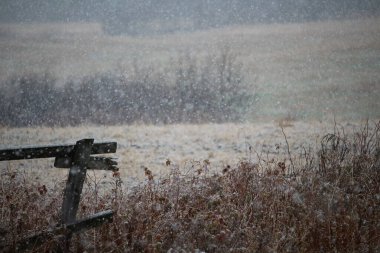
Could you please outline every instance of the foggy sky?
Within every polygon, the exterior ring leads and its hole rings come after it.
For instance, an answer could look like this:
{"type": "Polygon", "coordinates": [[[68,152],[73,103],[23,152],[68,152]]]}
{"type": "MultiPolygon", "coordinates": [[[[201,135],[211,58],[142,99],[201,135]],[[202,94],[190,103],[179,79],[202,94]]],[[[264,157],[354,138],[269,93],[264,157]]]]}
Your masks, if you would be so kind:
{"type": "MultiPolygon", "coordinates": [[[[172,22],[183,23],[182,28],[195,29],[235,24],[254,23],[263,22],[267,23],[274,22],[293,22],[356,17],[360,16],[379,15],[380,11],[380,1],[376,0],[250,0],[148,0],[141,1],[137,0],[84,0],[80,1],[70,0],[1,0],[0,5],[0,22],[31,22],[94,21],[102,23],[112,31],[121,32],[133,32],[133,29],[147,30],[147,23],[157,22],[166,23],[172,22]]],[[[182,27],[178,26],[169,28],[173,30],[182,27]]]]}

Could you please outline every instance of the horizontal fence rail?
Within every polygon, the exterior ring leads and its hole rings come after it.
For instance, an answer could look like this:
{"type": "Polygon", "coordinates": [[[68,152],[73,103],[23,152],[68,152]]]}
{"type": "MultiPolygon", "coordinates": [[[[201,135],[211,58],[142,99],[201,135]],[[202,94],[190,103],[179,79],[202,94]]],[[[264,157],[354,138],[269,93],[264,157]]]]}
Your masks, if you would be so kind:
{"type": "MultiPolygon", "coordinates": [[[[69,157],[73,155],[76,145],[67,145],[63,146],[44,146],[40,147],[20,148],[12,149],[0,150],[0,161],[13,160],[37,159],[40,158],[65,157],[69,157]]],[[[117,142],[108,142],[106,143],[96,143],[92,145],[91,150],[91,154],[100,154],[115,153],[117,148],[117,142]]]]}
{"type": "MultiPolygon", "coordinates": [[[[106,222],[112,222],[114,212],[111,210],[106,210],[77,221],[71,224],[61,225],[51,229],[37,233],[17,242],[15,247],[17,251],[24,251],[36,245],[44,244],[43,243],[53,239],[57,236],[63,236],[69,233],[78,233],[84,230],[88,230],[89,229],[94,228],[106,222]]],[[[5,250],[10,251],[12,250],[8,247],[10,246],[4,248],[5,250]]]]}

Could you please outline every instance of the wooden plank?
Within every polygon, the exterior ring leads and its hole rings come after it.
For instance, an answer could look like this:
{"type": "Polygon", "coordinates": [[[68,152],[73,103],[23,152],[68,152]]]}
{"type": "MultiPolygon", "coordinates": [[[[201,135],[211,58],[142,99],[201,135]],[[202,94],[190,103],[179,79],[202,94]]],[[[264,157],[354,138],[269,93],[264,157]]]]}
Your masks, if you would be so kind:
{"type": "Polygon", "coordinates": [[[100,157],[90,157],[90,160],[88,164],[88,168],[94,170],[106,170],[117,171],[120,170],[116,167],[117,163],[117,162],[110,158],[100,157]]]}
{"type": "Polygon", "coordinates": [[[11,245],[0,245],[1,249],[3,249],[7,252],[15,251],[20,252],[28,250],[40,245],[50,240],[54,239],[55,236],[61,235],[65,235],[68,233],[78,233],[84,230],[87,230],[101,225],[106,222],[112,222],[114,212],[111,210],[106,210],[90,216],[86,218],[82,219],[70,224],[58,226],[58,227],[41,232],[37,233],[33,235],[23,239],[17,242],[13,250],[11,245]]]}
{"type": "Polygon", "coordinates": [[[93,155],[98,154],[102,154],[115,153],[117,149],[117,142],[109,142],[105,143],[96,143],[92,145],[91,154],[93,155]]]}
{"type": "MultiPolygon", "coordinates": [[[[25,148],[21,148],[0,150],[0,161],[12,160],[33,159],[41,158],[64,157],[72,157],[75,151],[74,152],[75,145],[67,145],[63,146],[46,146],[25,148]]],[[[117,148],[117,142],[108,142],[104,143],[94,143],[91,149],[91,154],[100,154],[115,153],[117,148]]]]}
{"type": "MultiPolygon", "coordinates": [[[[77,142],[74,151],[73,160],[73,164],[70,169],[68,179],[66,185],[63,202],[62,209],[61,220],[62,224],[67,224],[75,222],[76,218],[76,214],[79,206],[80,197],[83,187],[83,185],[86,175],[87,166],[89,161],[93,143],[94,139],[84,139],[77,142]]],[[[73,234],[69,233],[62,239],[62,247],[57,248],[56,252],[69,252],[70,242],[72,235],[73,234]]]]}
{"type": "Polygon", "coordinates": [[[79,204],[80,199],[80,195],[82,191],[83,185],[86,175],[87,166],[90,159],[91,150],[94,139],[85,139],[77,142],[73,159],[73,164],[70,169],[68,179],[66,185],[63,203],[62,210],[62,223],[66,224],[74,222],[79,204]]]}
{"type": "Polygon", "coordinates": [[[97,227],[105,222],[112,222],[113,220],[113,216],[114,212],[111,210],[106,210],[90,216],[86,218],[77,221],[66,226],[72,233],[76,233],[93,228],[97,227]]]}
{"type": "MultiPolygon", "coordinates": [[[[88,165],[88,169],[97,170],[110,170],[115,171],[119,169],[116,167],[117,163],[114,159],[115,158],[97,157],[90,157],[90,159],[88,165]]],[[[70,168],[72,165],[72,161],[71,157],[56,157],[55,160],[54,166],[57,168],[70,168]]]]}

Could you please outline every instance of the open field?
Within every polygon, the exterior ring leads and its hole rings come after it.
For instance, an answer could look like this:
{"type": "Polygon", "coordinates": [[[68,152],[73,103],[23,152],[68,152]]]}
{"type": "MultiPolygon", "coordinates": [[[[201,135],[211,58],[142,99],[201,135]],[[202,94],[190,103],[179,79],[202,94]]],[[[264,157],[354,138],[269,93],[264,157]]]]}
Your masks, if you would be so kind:
{"type": "MultiPolygon", "coordinates": [[[[312,122],[274,121],[265,123],[237,124],[172,125],[164,125],[160,126],[148,125],[113,126],[89,126],[58,128],[0,128],[0,148],[20,147],[31,145],[49,145],[74,144],[77,140],[85,138],[94,138],[96,142],[113,141],[118,142],[118,149],[115,155],[118,159],[121,176],[125,179],[132,181],[142,181],[145,177],[143,168],[148,167],[157,177],[165,175],[170,172],[165,163],[169,159],[172,165],[185,169],[194,162],[203,166],[206,160],[210,162],[208,168],[210,173],[219,172],[228,165],[233,166],[242,161],[257,162],[258,157],[274,156],[278,159],[288,160],[285,138],[280,128],[283,126],[292,153],[297,156],[306,150],[319,148],[320,141],[324,134],[334,131],[334,123],[312,122]]],[[[2,167],[10,166],[16,168],[23,168],[37,172],[47,173],[49,179],[61,175],[64,180],[68,170],[48,169],[53,167],[53,159],[46,159],[41,161],[1,162],[2,167]]],[[[343,127],[347,133],[360,127],[360,122],[354,123],[341,123],[338,127],[343,127]]]]}
{"type": "Polygon", "coordinates": [[[0,80],[4,80],[14,75],[21,76],[26,73],[50,73],[62,81],[108,72],[132,76],[136,66],[144,70],[164,71],[172,66],[178,57],[185,54],[201,57],[213,52],[217,54],[221,49],[228,47],[242,64],[246,82],[257,90],[257,102],[246,119],[268,119],[288,117],[300,119],[324,119],[332,115],[344,119],[356,119],[366,117],[379,118],[380,98],[380,18],[343,21],[332,21],[298,24],[281,24],[229,27],[198,32],[149,37],[108,36],[104,35],[99,24],[0,24],[0,80]]]}
{"type": "MultiPolygon", "coordinates": [[[[111,126],[86,124],[73,127],[45,127],[13,128],[0,125],[0,149],[32,145],[69,144],[84,138],[95,138],[95,142],[114,141],[118,143],[117,157],[121,173],[88,171],[79,211],[79,218],[109,208],[116,211],[114,222],[99,229],[89,231],[73,238],[72,250],[80,252],[200,252],[378,252],[380,247],[380,123],[376,121],[366,124],[359,120],[367,117],[377,121],[380,117],[380,19],[347,20],[299,24],[280,24],[225,28],[185,34],[149,37],[105,36],[98,24],[0,24],[0,85],[6,84],[11,76],[22,77],[31,73],[49,73],[58,80],[57,85],[66,83],[70,80],[96,80],[89,78],[107,72],[126,77],[147,71],[164,73],[187,54],[198,59],[228,48],[241,64],[245,81],[254,91],[257,99],[244,120],[220,124],[190,124],[148,125],[139,123],[111,126]],[[334,125],[333,117],[337,118],[338,124],[334,125]]],[[[0,162],[1,183],[0,188],[0,245],[5,244],[14,249],[16,241],[60,222],[61,199],[68,169],[54,169],[52,159],[41,160],[0,162]]],[[[34,247],[31,252],[50,252],[55,243],[51,240],[40,247],[34,247]]]]}

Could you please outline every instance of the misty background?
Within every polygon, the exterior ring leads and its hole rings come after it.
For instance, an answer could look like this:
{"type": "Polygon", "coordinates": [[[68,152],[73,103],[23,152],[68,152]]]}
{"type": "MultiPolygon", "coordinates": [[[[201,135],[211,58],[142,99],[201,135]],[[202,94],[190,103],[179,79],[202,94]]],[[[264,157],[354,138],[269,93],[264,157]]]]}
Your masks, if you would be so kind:
{"type": "Polygon", "coordinates": [[[0,126],[36,126],[40,125],[61,126],[88,124],[146,124],[251,122],[259,119],[322,120],[336,116],[351,120],[366,117],[379,118],[380,91],[380,0],[275,0],[271,1],[257,0],[148,0],[144,1],[98,0],[75,1],[71,0],[2,0],[0,7],[0,126]]]}
{"type": "Polygon", "coordinates": [[[123,33],[134,34],[146,34],[179,31],[189,31],[206,28],[217,27],[228,25],[282,22],[299,22],[332,19],[342,19],[356,17],[380,15],[380,1],[374,0],[273,0],[269,1],[263,0],[194,0],[190,1],[180,0],[146,0],[142,1],[130,0],[109,0],[105,1],[93,0],[74,1],[70,0],[37,0],[33,1],[23,0],[3,0],[0,4],[0,22],[75,22],[79,21],[94,22],[100,22],[103,26],[104,30],[110,34],[119,34],[123,33]]]}

